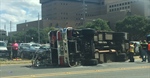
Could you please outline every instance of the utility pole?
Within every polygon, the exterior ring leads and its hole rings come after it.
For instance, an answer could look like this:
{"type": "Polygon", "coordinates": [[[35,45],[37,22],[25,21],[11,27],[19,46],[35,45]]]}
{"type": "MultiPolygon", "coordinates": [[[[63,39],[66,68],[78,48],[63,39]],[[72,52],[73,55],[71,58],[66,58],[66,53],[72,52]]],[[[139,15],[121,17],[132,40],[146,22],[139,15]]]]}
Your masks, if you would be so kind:
{"type": "MultiPolygon", "coordinates": [[[[12,32],[11,34],[12,29],[11,31],[12,26],[12,22],[10,20],[10,32],[9,36],[10,34],[10,39],[11,43],[12,43],[12,32]]],[[[10,55],[10,59],[12,59],[13,54],[12,50],[12,46],[11,45],[13,44],[10,45],[11,50],[10,55]]]]}
{"type": "Polygon", "coordinates": [[[38,14],[38,42],[40,45],[40,25],[39,16],[39,12],[38,14]]]}
{"type": "Polygon", "coordinates": [[[24,27],[25,35],[25,44],[26,42],[26,37],[27,33],[26,35],[27,31],[27,25],[28,27],[27,22],[27,20],[25,20],[25,29],[24,27]]]}
{"type": "Polygon", "coordinates": [[[4,40],[6,40],[7,33],[6,28],[6,24],[4,24],[4,30],[6,31],[5,35],[6,34],[4,37],[4,40]]]}
{"type": "Polygon", "coordinates": [[[86,16],[85,18],[87,11],[86,5],[87,6],[85,3],[85,0],[83,0],[82,5],[83,3],[83,20],[82,18],[83,22],[83,27],[85,24],[85,20],[86,16]]]}

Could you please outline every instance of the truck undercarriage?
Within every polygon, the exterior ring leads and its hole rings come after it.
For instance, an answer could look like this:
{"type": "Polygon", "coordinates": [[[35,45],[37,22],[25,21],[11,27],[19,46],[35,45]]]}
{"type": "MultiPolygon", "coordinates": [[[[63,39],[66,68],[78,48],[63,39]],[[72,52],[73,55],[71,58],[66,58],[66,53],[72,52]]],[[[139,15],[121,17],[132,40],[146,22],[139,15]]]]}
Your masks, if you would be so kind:
{"type": "Polygon", "coordinates": [[[48,35],[49,35],[50,47],[49,51],[35,54],[35,55],[33,58],[33,66],[47,65],[58,66],[72,66],[85,65],[83,66],[92,65],[96,65],[99,63],[107,62],[111,60],[112,61],[125,61],[127,58],[126,53],[127,55],[128,43],[127,33],[123,33],[107,32],[98,32],[92,29],[87,28],[85,29],[74,29],[70,27],[68,28],[64,28],[59,30],[51,31],[50,31],[48,35]]]}

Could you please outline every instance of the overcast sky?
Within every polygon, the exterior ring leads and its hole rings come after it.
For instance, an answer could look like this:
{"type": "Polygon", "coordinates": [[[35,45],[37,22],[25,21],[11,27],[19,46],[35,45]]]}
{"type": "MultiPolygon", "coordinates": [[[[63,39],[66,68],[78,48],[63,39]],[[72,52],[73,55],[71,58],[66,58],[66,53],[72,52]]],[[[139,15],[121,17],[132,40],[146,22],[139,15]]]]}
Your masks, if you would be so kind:
{"type": "Polygon", "coordinates": [[[16,31],[16,24],[23,23],[25,22],[25,20],[29,21],[33,21],[38,20],[38,12],[41,16],[41,3],[40,5],[39,0],[0,0],[0,29],[4,29],[5,31],[5,27],[6,25],[6,29],[9,33],[10,29],[10,20],[12,23],[12,28],[11,26],[12,31],[16,31]]]}

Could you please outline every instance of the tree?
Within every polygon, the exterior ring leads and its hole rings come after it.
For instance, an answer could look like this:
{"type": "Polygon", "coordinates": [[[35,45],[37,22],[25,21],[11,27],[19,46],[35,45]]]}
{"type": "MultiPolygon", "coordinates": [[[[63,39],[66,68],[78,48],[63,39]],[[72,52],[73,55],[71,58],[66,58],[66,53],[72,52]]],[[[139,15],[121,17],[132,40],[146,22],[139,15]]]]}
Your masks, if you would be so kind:
{"type": "Polygon", "coordinates": [[[125,20],[119,21],[116,23],[116,31],[123,32],[128,32],[129,33],[132,40],[135,40],[140,39],[144,36],[146,35],[148,27],[150,26],[150,24],[148,20],[149,19],[147,19],[144,17],[136,15],[132,16],[129,16],[124,19],[125,20]]]}
{"type": "Polygon", "coordinates": [[[97,20],[87,23],[85,27],[88,28],[92,28],[96,30],[109,31],[111,31],[110,27],[108,26],[107,21],[105,21],[101,19],[95,19],[97,20]]]}
{"type": "Polygon", "coordinates": [[[38,42],[38,32],[36,28],[30,28],[30,29],[26,31],[25,36],[26,38],[26,42],[38,42]]]}
{"type": "Polygon", "coordinates": [[[41,32],[41,42],[43,43],[47,43],[49,41],[48,38],[48,32],[52,30],[56,30],[55,29],[54,27],[48,27],[44,28],[41,32]]]}

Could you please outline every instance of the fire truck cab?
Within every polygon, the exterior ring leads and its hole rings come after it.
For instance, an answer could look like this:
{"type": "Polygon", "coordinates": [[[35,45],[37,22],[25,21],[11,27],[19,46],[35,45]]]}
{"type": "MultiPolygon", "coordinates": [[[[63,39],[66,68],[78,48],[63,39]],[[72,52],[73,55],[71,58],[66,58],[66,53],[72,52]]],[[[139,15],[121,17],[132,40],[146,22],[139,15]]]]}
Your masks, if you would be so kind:
{"type": "Polygon", "coordinates": [[[74,29],[71,27],[66,27],[68,28],[59,29],[61,30],[51,31],[49,33],[50,46],[51,50],[52,64],[55,64],[61,66],[69,66],[86,65],[97,65],[98,63],[97,59],[95,59],[94,52],[95,50],[93,40],[95,32],[93,29],[74,29]]]}

